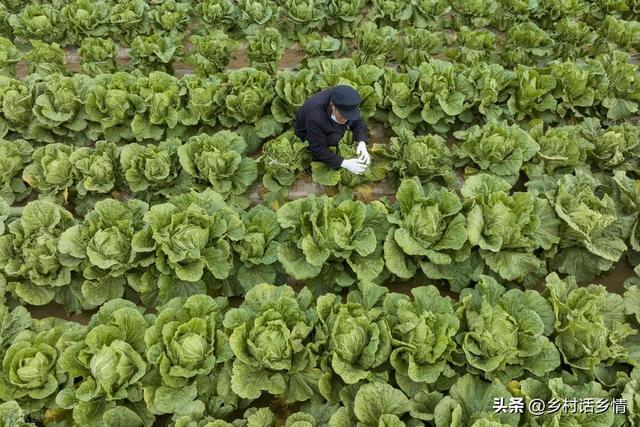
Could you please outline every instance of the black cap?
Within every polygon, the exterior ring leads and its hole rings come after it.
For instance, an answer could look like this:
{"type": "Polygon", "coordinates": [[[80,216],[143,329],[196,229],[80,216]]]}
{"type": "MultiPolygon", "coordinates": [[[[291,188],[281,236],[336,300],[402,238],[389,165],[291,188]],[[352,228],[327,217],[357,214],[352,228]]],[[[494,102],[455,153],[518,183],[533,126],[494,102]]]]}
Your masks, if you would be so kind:
{"type": "Polygon", "coordinates": [[[360,112],[359,107],[362,100],[357,91],[352,87],[344,85],[339,85],[334,88],[331,98],[331,101],[342,116],[349,120],[356,120],[360,118],[360,112]]]}

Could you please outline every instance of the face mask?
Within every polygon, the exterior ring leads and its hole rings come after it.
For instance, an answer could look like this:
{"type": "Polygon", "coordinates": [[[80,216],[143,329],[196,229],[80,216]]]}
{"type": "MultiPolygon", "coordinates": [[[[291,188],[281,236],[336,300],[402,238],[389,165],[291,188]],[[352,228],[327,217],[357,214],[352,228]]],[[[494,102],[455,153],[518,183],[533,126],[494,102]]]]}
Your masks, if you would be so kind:
{"type": "Polygon", "coordinates": [[[334,113],[331,114],[331,119],[337,123],[340,124],[346,124],[346,122],[342,123],[337,120],[336,117],[334,113]]]}

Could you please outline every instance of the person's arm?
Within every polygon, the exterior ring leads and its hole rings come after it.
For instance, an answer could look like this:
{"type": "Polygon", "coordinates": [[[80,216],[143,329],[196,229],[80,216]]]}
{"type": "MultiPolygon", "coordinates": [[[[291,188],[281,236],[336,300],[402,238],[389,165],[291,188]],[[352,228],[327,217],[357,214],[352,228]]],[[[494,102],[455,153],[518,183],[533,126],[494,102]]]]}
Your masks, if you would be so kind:
{"type": "Polygon", "coordinates": [[[327,138],[318,125],[311,120],[308,120],[306,124],[306,138],[309,143],[309,148],[312,154],[313,160],[322,162],[332,169],[339,169],[341,166],[344,159],[330,150],[327,142],[327,138]]]}
{"type": "Polygon", "coordinates": [[[367,143],[368,141],[367,128],[366,123],[363,119],[359,119],[348,123],[349,127],[353,134],[353,140],[357,142],[363,141],[363,142],[367,143]]]}

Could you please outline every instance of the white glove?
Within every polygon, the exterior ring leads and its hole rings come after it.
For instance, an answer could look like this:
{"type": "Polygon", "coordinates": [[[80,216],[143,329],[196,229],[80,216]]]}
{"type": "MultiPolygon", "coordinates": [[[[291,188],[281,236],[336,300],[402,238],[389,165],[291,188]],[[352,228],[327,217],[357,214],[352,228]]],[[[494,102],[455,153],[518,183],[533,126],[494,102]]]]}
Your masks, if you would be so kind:
{"type": "Polygon", "coordinates": [[[368,167],[357,158],[353,158],[351,159],[346,159],[342,161],[341,167],[346,169],[352,173],[358,175],[363,174],[368,167]]]}
{"type": "Polygon", "coordinates": [[[357,146],[357,150],[356,151],[358,155],[358,159],[364,163],[364,164],[369,165],[370,163],[370,156],[367,150],[367,147],[365,142],[364,141],[360,141],[357,146]]]}

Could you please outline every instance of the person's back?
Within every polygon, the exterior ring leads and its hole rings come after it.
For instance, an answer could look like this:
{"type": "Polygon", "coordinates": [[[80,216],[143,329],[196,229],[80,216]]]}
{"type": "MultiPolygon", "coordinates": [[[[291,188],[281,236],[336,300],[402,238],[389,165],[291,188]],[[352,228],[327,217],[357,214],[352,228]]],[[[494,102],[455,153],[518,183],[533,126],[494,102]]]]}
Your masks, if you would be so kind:
{"type": "Polygon", "coordinates": [[[304,126],[309,115],[315,115],[325,107],[326,107],[326,119],[330,119],[331,112],[330,114],[329,104],[331,93],[333,88],[329,88],[319,92],[307,99],[301,108],[297,111],[294,130],[296,135],[302,140],[306,140],[306,127],[304,126]]]}

